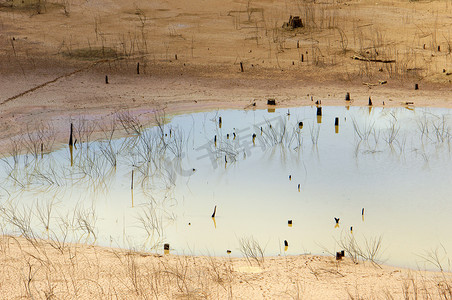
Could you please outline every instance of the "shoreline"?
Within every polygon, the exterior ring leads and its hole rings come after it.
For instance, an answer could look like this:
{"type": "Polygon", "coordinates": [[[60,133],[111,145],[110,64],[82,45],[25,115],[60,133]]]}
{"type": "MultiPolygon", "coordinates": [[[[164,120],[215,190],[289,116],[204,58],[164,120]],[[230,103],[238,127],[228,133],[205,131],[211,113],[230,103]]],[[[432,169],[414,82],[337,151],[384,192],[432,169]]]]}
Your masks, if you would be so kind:
{"type": "Polygon", "coordinates": [[[0,239],[0,258],[4,275],[0,291],[11,296],[40,297],[52,295],[58,298],[73,295],[84,297],[102,298],[115,296],[139,299],[148,297],[165,299],[182,298],[282,298],[337,299],[361,297],[382,298],[390,297],[395,298],[430,295],[430,297],[449,295],[448,287],[452,279],[452,273],[415,270],[393,267],[384,265],[376,266],[368,262],[362,262],[355,264],[347,257],[339,261],[332,257],[312,255],[269,257],[248,262],[245,258],[173,255],[166,255],[81,244],[60,244],[47,240],[27,241],[26,238],[2,235],[0,239]]]}

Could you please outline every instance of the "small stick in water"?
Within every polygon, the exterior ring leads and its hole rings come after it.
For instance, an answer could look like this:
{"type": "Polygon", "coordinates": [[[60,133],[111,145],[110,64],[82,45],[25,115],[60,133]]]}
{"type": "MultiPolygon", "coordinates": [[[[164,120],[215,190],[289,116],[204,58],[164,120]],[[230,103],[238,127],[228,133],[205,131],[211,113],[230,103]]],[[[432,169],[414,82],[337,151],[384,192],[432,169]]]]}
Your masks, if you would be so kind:
{"type": "Polygon", "coordinates": [[[211,217],[214,218],[215,218],[216,213],[216,209],[217,207],[215,204],[214,211],[211,217]]]}

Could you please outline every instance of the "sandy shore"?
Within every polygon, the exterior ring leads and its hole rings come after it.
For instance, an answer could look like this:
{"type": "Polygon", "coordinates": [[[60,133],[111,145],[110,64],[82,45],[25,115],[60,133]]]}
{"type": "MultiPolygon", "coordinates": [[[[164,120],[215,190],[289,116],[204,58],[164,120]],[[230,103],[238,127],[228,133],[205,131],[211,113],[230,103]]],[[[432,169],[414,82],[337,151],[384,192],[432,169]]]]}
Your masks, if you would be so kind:
{"type": "MultiPolygon", "coordinates": [[[[449,1],[382,1],[378,3],[363,1],[335,1],[320,3],[305,1],[287,1],[283,6],[271,1],[211,1],[208,6],[203,0],[177,1],[135,1],[134,5],[116,0],[94,1],[45,1],[46,7],[12,7],[2,2],[0,8],[0,153],[7,155],[11,150],[11,143],[46,126],[55,142],[44,146],[46,152],[67,143],[70,123],[83,118],[97,121],[97,135],[121,112],[129,112],[144,124],[152,124],[157,110],[170,115],[218,109],[267,109],[267,98],[275,98],[278,106],[286,108],[307,105],[342,106],[367,106],[371,97],[373,107],[452,107],[450,17],[452,5],[449,1]],[[292,13],[301,14],[305,27],[295,30],[281,29],[292,13]],[[351,93],[351,101],[345,101],[345,93],[351,93]]],[[[71,244],[3,235],[0,240],[0,296],[9,299],[30,298],[34,299],[97,298],[236,299],[418,299],[452,299],[451,273],[408,270],[362,262],[355,264],[348,258],[338,261],[333,257],[311,256],[266,257],[263,261],[248,261],[244,258],[179,256],[136,252],[78,244],[71,244]]]]}
{"type": "Polygon", "coordinates": [[[163,255],[76,244],[66,244],[43,240],[30,242],[23,238],[2,236],[0,240],[1,280],[0,293],[8,299],[30,298],[37,299],[64,299],[71,298],[84,299],[88,298],[101,299],[247,299],[438,299],[448,299],[451,295],[450,287],[452,280],[450,273],[417,271],[363,263],[354,264],[348,257],[337,262],[334,257],[327,257],[307,255],[294,256],[266,257],[262,260],[249,262],[244,258],[180,256],[163,255]]]}

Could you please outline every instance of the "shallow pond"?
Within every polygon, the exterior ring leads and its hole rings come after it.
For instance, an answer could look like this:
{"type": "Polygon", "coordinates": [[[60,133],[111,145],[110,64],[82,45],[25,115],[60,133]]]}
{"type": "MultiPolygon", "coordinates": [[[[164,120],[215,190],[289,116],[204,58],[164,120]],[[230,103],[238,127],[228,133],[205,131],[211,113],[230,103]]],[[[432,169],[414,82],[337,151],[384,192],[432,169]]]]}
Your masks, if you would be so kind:
{"type": "Polygon", "coordinates": [[[170,253],[180,254],[226,255],[228,249],[235,256],[241,256],[240,248],[247,241],[257,241],[265,250],[265,255],[321,254],[334,253],[348,247],[359,247],[368,258],[381,240],[380,248],[375,258],[379,261],[401,266],[435,268],[427,261],[436,254],[442,261],[452,250],[452,241],[450,237],[452,204],[451,122],[450,110],[442,109],[371,108],[365,107],[322,107],[322,117],[317,116],[317,106],[269,110],[231,110],[197,113],[170,117],[161,115],[157,117],[161,125],[145,129],[129,114],[119,115],[116,123],[104,129],[105,139],[90,141],[93,126],[81,121],[75,122],[76,147],[41,154],[39,145],[46,133],[28,136],[14,142],[10,155],[2,160],[0,200],[2,204],[1,224],[4,232],[66,241],[93,242],[102,245],[163,252],[163,243],[170,243],[170,253]],[[110,139],[114,131],[128,131],[128,138],[110,139]],[[215,219],[211,217],[216,206],[215,219]]]}

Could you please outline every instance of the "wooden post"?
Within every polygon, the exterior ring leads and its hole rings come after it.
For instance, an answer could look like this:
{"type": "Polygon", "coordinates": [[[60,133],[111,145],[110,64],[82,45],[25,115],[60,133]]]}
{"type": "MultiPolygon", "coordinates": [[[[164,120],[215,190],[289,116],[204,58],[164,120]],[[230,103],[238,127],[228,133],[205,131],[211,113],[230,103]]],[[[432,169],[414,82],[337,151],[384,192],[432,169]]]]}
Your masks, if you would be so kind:
{"type": "Polygon", "coordinates": [[[368,105],[370,106],[374,105],[372,103],[371,97],[369,97],[368,101],[368,105]]]}
{"type": "Polygon", "coordinates": [[[140,73],[140,65],[138,61],[137,66],[137,70],[136,68],[137,71],[138,76],[140,73]]]}
{"type": "Polygon", "coordinates": [[[71,122],[70,131],[69,146],[73,146],[73,125],[71,122]]]}
{"type": "Polygon", "coordinates": [[[241,72],[244,72],[243,64],[244,63],[240,62],[241,72]]]}
{"type": "Polygon", "coordinates": [[[305,55],[301,54],[301,62],[304,62],[304,56],[305,55]]]}
{"type": "Polygon", "coordinates": [[[345,98],[346,101],[350,101],[351,97],[350,99],[350,94],[351,93],[347,92],[345,98]]]}
{"type": "Polygon", "coordinates": [[[335,126],[339,126],[339,119],[337,116],[335,119],[335,126]]]}
{"type": "Polygon", "coordinates": [[[322,108],[321,107],[317,107],[317,116],[322,116],[322,108]]]}
{"type": "Polygon", "coordinates": [[[105,83],[108,84],[109,84],[108,77],[108,75],[106,75],[105,78],[105,83]]]}
{"type": "Polygon", "coordinates": [[[177,58],[177,54],[175,54],[175,60],[179,59],[177,58]]]}
{"type": "Polygon", "coordinates": [[[215,218],[216,213],[216,209],[217,207],[215,204],[214,211],[211,217],[214,218],[215,218]]]}
{"type": "Polygon", "coordinates": [[[417,83],[415,84],[415,88],[413,89],[418,90],[419,88],[419,87],[417,83]]]}

